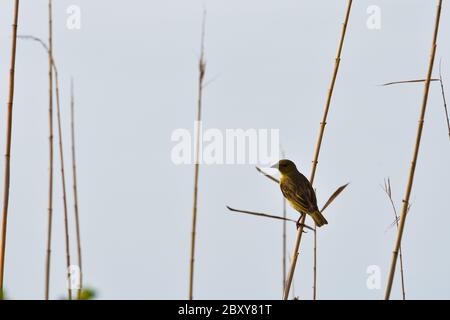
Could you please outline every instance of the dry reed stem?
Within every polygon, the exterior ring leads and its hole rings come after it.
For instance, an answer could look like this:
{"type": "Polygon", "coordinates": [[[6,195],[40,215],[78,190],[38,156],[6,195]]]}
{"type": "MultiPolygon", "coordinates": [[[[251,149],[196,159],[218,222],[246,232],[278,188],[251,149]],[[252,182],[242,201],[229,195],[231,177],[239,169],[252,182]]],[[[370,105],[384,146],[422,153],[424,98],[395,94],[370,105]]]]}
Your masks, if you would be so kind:
{"type": "MultiPolygon", "coordinates": [[[[56,89],[57,120],[58,129],[59,154],[60,158],[61,180],[63,196],[64,221],[65,235],[66,262],[67,271],[67,278],[70,284],[70,265],[71,267],[70,258],[70,246],[68,218],[67,199],[65,173],[64,165],[63,146],[62,142],[63,138],[61,120],[59,89],[58,73],[53,59],[56,89]]],[[[68,288],[68,299],[72,301],[72,294],[70,286],[68,288]]]]}
{"type": "MultiPolygon", "coordinates": [[[[251,215],[262,217],[275,219],[285,221],[293,222],[297,223],[297,221],[295,220],[280,216],[264,213],[252,211],[237,209],[227,206],[226,207],[227,209],[233,212],[242,213],[246,214],[251,215]]],[[[313,231],[315,230],[311,227],[306,225],[304,225],[305,228],[310,230],[313,231]]]]}
{"type": "Polygon", "coordinates": [[[75,114],[74,107],[75,103],[74,96],[74,90],[73,79],[71,79],[71,147],[72,165],[73,187],[74,206],[75,220],[76,229],[77,247],[77,253],[78,265],[80,272],[79,281],[80,279],[80,286],[77,290],[77,299],[80,300],[81,298],[81,293],[83,289],[83,274],[82,263],[81,242],[80,221],[79,217],[78,204],[77,174],[76,165],[75,140],[75,114]]]}
{"type": "MultiPolygon", "coordinates": [[[[388,86],[400,84],[411,83],[421,83],[426,81],[426,79],[418,79],[416,80],[406,80],[391,82],[382,84],[379,86],[388,86]]],[[[440,81],[440,79],[430,79],[430,81],[440,81]]]]}
{"type": "Polygon", "coordinates": [[[389,300],[395,273],[397,260],[405,225],[406,218],[414,177],[418,156],[422,134],[424,121],[428,99],[431,77],[434,63],[437,44],[436,45],[437,40],[442,4],[442,0],[438,0],[438,5],[437,5],[434,29],[432,44],[429,60],[429,62],[426,79],[424,86],[424,90],[421,109],[420,111],[416,137],[408,179],[403,202],[399,225],[397,231],[397,235],[393,251],[391,263],[388,275],[385,293],[385,299],[389,300]]]}
{"type": "Polygon", "coordinates": [[[193,206],[192,213],[191,245],[190,252],[189,279],[189,291],[188,296],[189,300],[193,300],[194,272],[195,244],[196,236],[197,209],[198,193],[199,160],[200,144],[200,127],[202,108],[202,102],[203,86],[206,64],[205,65],[204,54],[205,26],[206,22],[206,11],[204,11],[203,16],[201,34],[201,49],[199,61],[198,95],[197,116],[195,151],[194,178],[193,206]]]}
{"type": "Polygon", "coordinates": [[[3,200],[0,248],[0,292],[3,292],[5,258],[6,244],[7,222],[9,200],[10,182],[10,158],[12,134],[12,121],[13,103],[14,95],[15,73],[16,47],[17,39],[17,31],[19,7],[19,0],[14,1],[12,33],[11,59],[10,63],[9,86],[6,121],[6,135],[5,152],[4,175],[3,200]]]}
{"type": "Polygon", "coordinates": [[[51,254],[52,225],[53,192],[53,63],[52,56],[53,52],[52,45],[52,0],[49,0],[48,5],[48,16],[49,46],[48,50],[49,70],[48,72],[49,76],[49,110],[48,108],[49,116],[49,134],[48,138],[49,142],[49,168],[48,177],[49,181],[48,186],[48,200],[47,237],[45,265],[45,300],[49,300],[51,254]]]}
{"type": "MultiPolygon", "coordinates": [[[[340,63],[340,59],[343,46],[352,4],[352,0],[348,0],[345,17],[342,26],[342,30],[336,57],[334,68],[325,106],[323,115],[320,127],[312,163],[310,178],[311,185],[313,184],[315,176],[317,164],[324,133],[324,131],[331,102],[332,95],[338,72],[340,63]]],[[[300,228],[298,229],[291,260],[291,264],[283,296],[284,301],[288,299],[291,285],[297,262],[302,234],[303,229],[302,225],[305,221],[306,215],[302,214],[300,221],[300,228]]]]}
{"type": "Polygon", "coordinates": [[[443,101],[445,114],[449,137],[450,139],[450,121],[449,116],[446,99],[445,94],[445,92],[442,77],[441,61],[440,60],[439,67],[439,72],[440,80],[439,78],[441,90],[443,101]]]}
{"type": "MultiPolygon", "coordinates": [[[[386,182],[386,179],[384,185],[383,189],[387,196],[390,202],[391,206],[392,207],[395,219],[394,223],[396,224],[398,230],[398,217],[397,210],[392,196],[392,192],[391,185],[389,177],[386,182]]],[[[401,276],[401,280],[402,296],[403,300],[406,300],[405,283],[404,278],[403,257],[401,245],[399,249],[400,268],[401,276]]]]}

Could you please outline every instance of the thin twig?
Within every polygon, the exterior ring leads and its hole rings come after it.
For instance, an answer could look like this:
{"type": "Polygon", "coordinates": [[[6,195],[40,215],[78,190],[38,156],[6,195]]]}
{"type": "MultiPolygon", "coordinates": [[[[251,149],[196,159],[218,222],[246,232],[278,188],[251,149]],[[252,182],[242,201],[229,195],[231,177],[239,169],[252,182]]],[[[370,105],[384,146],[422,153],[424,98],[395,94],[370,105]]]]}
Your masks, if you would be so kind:
{"type": "Polygon", "coordinates": [[[3,292],[5,259],[7,224],[7,220],[9,200],[10,182],[10,167],[12,132],[12,118],[14,94],[15,76],[16,47],[19,4],[19,0],[15,0],[14,2],[12,30],[12,38],[11,55],[9,79],[9,88],[6,119],[6,134],[5,153],[4,172],[3,195],[2,222],[1,227],[0,250],[0,292],[3,292]]]}
{"type": "Polygon", "coordinates": [[[412,189],[415,172],[420,146],[422,135],[424,120],[426,112],[430,85],[430,81],[434,64],[440,20],[442,5],[442,0],[438,0],[438,4],[436,13],[432,43],[426,79],[427,79],[424,84],[424,90],[420,112],[415,142],[410,169],[403,202],[397,234],[392,253],[392,257],[386,285],[385,298],[387,301],[390,297],[393,282],[396,269],[396,265],[403,234],[410,197],[412,189]]]}

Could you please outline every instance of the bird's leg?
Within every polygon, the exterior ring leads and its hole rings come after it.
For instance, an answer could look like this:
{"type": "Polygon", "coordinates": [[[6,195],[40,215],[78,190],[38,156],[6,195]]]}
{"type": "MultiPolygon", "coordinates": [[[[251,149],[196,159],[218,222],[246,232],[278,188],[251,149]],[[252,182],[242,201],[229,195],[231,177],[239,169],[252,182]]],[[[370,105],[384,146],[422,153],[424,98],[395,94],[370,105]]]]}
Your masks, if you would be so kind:
{"type": "Polygon", "coordinates": [[[297,219],[296,225],[297,231],[299,229],[301,225],[300,221],[301,221],[302,216],[301,214],[298,220],[297,219]]]}

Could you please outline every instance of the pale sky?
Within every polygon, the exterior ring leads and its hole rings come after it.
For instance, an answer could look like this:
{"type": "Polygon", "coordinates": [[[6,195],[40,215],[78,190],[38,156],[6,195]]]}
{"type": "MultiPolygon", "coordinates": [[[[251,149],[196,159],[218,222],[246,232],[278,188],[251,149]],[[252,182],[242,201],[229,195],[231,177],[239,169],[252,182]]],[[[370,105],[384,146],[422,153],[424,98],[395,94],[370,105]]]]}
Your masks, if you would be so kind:
{"type": "MultiPolygon", "coordinates": [[[[308,175],[347,1],[243,0],[128,0],[54,0],[54,55],[59,68],[68,190],[71,191],[69,116],[70,78],[75,78],[78,178],[85,285],[96,289],[100,299],[187,299],[193,175],[193,165],[176,165],[171,162],[172,132],[180,127],[193,131],[196,107],[200,30],[203,6],[207,9],[206,43],[207,79],[215,79],[204,91],[203,127],[222,129],[279,129],[282,147],[302,172],[308,175]],[[76,4],[81,10],[81,30],[68,30],[66,8],[76,4]]],[[[414,141],[423,88],[423,83],[380,87],[383,82],[425,78],[437,1],[423,0],[362,0],[354,2],[315,181],[319,208],[338,186],[351,181],[349,187],[324,214],[330,223],[318,231],[318,299],[382,299],[396,230],[389,227],[394,216],[381,186],[385,178],[390,177],[397,206],[401,205],[414,141]],[[367,8],[373,4],[381,8],[381,30],[367,29],[367,8]],[[366,285],[368,266],[380,266],[381,289],[369,290],[366,285]]],[[[214,165],[200,167],[196,265],[194,297],[200,299],[280,299],[282,291],[282,222],[228,213],[225,205],[281,215],[282,203],[279,187],[257,173],[253,165],[214,165]]],[[[37,43],[20,40],[17,48],[11,183],[5,287],[10,299],[42,299],[44,295],[44,267],[47,215],[48,107],[47,56],[37,43]]],[[[450,147],[439,83],[432,83],[422,142],[403,244],[407,299],[450,299],[449,213],[450,147]]],[[[58,159],[55,155],[54,223],[51,298],[62,298],[65,293],[65,262],[62,200],[58,159]]],[[[12,0],[0,1],[0,149],[3,153],[11,36],[12,0]]],[[[47,0],[21,0],[18,34],[31,34],[47,40],[47,0]]],[[[312,298],[312,232],[304,236],[294,282],[294,292],[302,299],[312,298]]],[[[450,6],[444,1],[434,77],[438,76],[438,62],[442,58],[443,79],[450,99],[450,6]]],[[[72,199],[70,191],[71,257],[76,260],[72,199]]],[[[295,225],[288,225],[288,255],[294,242],[295,225]]],[[[392,290],[392,298],[401,298],[399,273],[392,290]]],[[[289,216],[296,219],[297,213],[289,208],[289,216]]]]}

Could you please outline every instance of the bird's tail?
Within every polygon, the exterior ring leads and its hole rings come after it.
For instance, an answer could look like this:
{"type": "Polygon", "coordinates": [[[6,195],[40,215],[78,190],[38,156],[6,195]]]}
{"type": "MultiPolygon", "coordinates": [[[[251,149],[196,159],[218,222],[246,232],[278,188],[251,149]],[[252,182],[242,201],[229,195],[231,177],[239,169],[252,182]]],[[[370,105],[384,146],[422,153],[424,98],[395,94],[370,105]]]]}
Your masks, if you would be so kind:
{"type": "Polygon", "coordinates": [[[312,212],[311,216],[313,219],[315,223],[318,227],[320,227],[328,223],[324,216],[322,215],[320,211],[317,211],[313,213],[312,212]]]}

